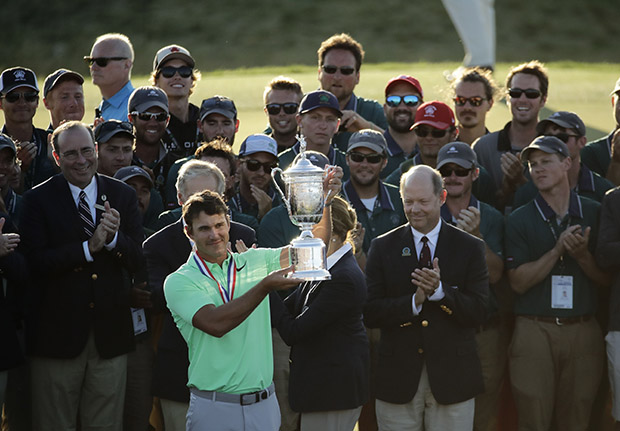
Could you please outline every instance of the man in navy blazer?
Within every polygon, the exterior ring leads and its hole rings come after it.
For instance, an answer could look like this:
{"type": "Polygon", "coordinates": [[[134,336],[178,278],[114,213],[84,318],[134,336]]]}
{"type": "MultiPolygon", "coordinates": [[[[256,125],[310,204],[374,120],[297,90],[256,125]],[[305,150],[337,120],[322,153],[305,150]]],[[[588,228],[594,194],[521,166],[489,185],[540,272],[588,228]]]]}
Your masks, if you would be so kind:
{"type": "MultiPolygon", "coordinates": [[[[155,360],[153,377],[153,395],[160,397],[166,429],[178,430],[185,429],[186,420],[185,416],[189,403],[189,391],[187,387],[189,362],[187,345],[177,327],[165,302],[163,287],[165,278],[186,262],[192,250],[192,245],[184,230],[183,218],[182,218],[162,229],[147,239],[143,245],[155,312],[163,312],[162,332],[159,339],[157,355],[155,360]]],[[[179,173],[177,181],[177,197],[181,206],[191,195],[208,189],[223,194],[226,186],[225,178],[220,170],[212,163],[194,160],[184,164],[179,173]]],[[[242,240],[249,246],[257,241],[253,228],[231,221],[230,228],[230,240],[234,251],[236,240],[242,240]]]]}
{"type": "Polygon", "coordinates": [[[144,265],[140,244],[143,237],[136,195],[133,189],[119,181],[97,174],[96,148],[92,130],[84,124],[75,121],[62,124],[52,135],[53,155],[62,172],[24,195],[22,217],[20,225],[22,247],[32,278],[29,295],[31,301],[27,325],[27,348],[32,357],[31,365],[33,408],[33,429],[60,430],[75,429],[79,413],[82,430],[120,430],[122,426],[123,401],[126,375],[126,353],[132,349],[134,336],[129,301],[130,277],[144,265]]]}
{"type": "Polygon", "coordinates": [[[369,251],[366,270],[369,295],[365,310],[366,326],[382,328],[377,377],[377,417],[380,430],[424,429],[429,430],[471,430],[473,426],[474,396],[483,390],[481,368],[476,349],[475,327],[483,323],[485,318],[485,305],[489,295],[484,242],[440,220],[440,209],[446,195],[440,174],[429,166],[419,165],[411,169],[401,178],[401,195],[408,223],[374,240],[369,251]]]}

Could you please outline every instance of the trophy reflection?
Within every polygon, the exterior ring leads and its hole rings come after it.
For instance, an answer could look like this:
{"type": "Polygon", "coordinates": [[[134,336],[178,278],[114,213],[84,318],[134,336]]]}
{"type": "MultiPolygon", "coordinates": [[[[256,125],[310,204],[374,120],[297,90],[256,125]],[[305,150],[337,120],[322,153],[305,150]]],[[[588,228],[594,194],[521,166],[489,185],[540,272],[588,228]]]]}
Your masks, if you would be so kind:
{"type": "Polygon", "coordinates": [[[295,268],[290,276],[306,280],[327,280],[332,278],[326,268],[326,246],[320,238],[314,238],[311,231],[313,226],[321,221],[325,202],[323,181],[326,174],[325,170],[313,165],[306,157],[306,144],[303,136],[297,136],[300,143],[300,153],[296,163],[283,172],[280,168],[273,169],[271,173],[277,190],[281,194],[288,211],[290,220],[302,229],[301,236],[291,241],[291,261],[295,268]],[[285,186],[286,192],[286,197],[275,180],[276,171],[281,173],[285,186]]]}

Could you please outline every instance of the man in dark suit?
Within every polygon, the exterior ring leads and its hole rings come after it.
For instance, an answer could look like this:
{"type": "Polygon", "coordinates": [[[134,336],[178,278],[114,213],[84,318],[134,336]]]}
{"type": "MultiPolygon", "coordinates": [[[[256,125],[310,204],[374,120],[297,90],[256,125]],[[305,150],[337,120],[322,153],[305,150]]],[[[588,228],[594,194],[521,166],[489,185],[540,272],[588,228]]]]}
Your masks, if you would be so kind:
{"type": "Polygon", "coordinates": [[[126,353],[132,349],[134,332],[129,304],[129,285],[126,275],[135,273],[143,264],[140,243],[143,237],[135,192],[129,186],[108,177],[97,175],[96,149],[92,130],[82,123],[74,121],[61,125],[52,135],[53,155],[62,172],[24,195],[22,219],[20,225],[22,244],[32,278],[29,295],[31,301],[27,329],[27,348],[32,357],[31,365],[33,406],[33,429],[59,430],[76,429],[78,412],[82,430],[120,430],[122,426],[123,401],[126,375],[126,353]]]}
{"type": "MultiPolygon", "coordinates": [[[[161,334],[154,368],[153,395],[160,397],[166,430],[184,430],[186,421],[185,415],[189,404],[189,391],[186,385],[188,379],[187,374],[189,363],[187,345],[174,322],[165,302],[163,287],[165,278],[187,261],[192,249],[192,244],[184,232],[184,223],[182,218],[148,238],[143,245],[147,266],[150,286],[153,290],[154,309],[164,314],[161,334]]],[[[210,190],[223,195],[226,185],[225,179],[221,171],[214,164],[207,162],[194,160],[182,165],[177,182],[177,187],[179,204],[183,205],[194,193],[210,190]]],[[[230,221],[230,239],[233,249],[237,240],[242,240],[248,245],[256,243],[255,231],[244,225],[230,221]]]]}
{"type": "Polygon", "coordinates": [[[486,303],[488,299],[488,273],[485,258],[484,242],[440,220],[440,210],[446,195],[439,172],[427,166],[419,164],[403,175],[401,182],[401,194],[408,223],[374,240],[369,251],[366,269],[369,295],[364,314],[367,327],[381,327],[381,339],[377,377],[377,417],[380,430],[424,429],[429,430],[471,430],[473,425],[474,396],[484,390],[480,364],[476,350],[475,327],[484,323],[486,303]]]}

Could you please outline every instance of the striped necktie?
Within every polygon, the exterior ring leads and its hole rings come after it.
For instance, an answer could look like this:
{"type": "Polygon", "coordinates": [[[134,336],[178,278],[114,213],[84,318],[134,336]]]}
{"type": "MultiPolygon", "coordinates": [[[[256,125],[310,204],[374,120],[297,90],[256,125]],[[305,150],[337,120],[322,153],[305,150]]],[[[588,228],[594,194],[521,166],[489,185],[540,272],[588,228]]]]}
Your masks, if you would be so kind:
{"type": "Polygon", "coordinates": [[[95,226],[93,222],[93,218],[88,204],[86,201],[86,193],[82,190],[79,195],[78,211],[80,216],[82,227],[88,238],[92,237],[95,229],[95,226]]]}

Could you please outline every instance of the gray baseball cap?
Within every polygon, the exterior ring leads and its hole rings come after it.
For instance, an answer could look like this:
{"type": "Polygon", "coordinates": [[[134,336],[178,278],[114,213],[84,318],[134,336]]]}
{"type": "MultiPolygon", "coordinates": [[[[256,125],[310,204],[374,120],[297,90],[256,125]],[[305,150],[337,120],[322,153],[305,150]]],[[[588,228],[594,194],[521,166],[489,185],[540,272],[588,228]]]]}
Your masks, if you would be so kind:
{"type": "Polygon", "coordinates": [[[466,169],[470,169],[475,166],[477,166],[477,158],[475,153],[469,145],[463,142],[455,141],[445,145],[438,151],[436,169],[439,169],[443,166],[449,163],[454,163],[466,169]]]}
{"type": "Polygon", "coordinates": [[[533,150],[539,150],[549,154],[553,154],[555,153],[563,155],[565,157],[569,157],[569,152],[565,143],[555,136],[539,136],[521,151],[521,159],[525,161],[529,160],[529,156],[533,150]]]}
{"type": "Polygon", "coordinates": [[[382,133],[369,129],[364,129],[352,134],[348,143],[347,152],[349,152],[360,147],[367,148],[383,155],[387,154],[387,143],[382,133]]]}
{"type": "Polygon", "coordinates": [[[137,176],[141,177],[147,180],[150,186],[153,187],[153,182],[149,174],[145,170],[138,166],[127,166],[120,169],[114,174],[114,178],[124,182],[128,180],[137,176]]]}
{"type": "Polygon", "coordinates": [[[16,153],[16,148],[15,144],[11,138],[7,135],[2,133],[0,133],[0,150],[7,148],[11,150],[12,150],[14,156],[16,153]]]}
{"type": "Polygon", "coordinates": [[[559,111],[554,113],[546,119],[542,120],[537,124],[536,129],[539,134],[543,134],[547,124],[552,123],[566,129],[573,129],[581,136],[585,136],[586,132],[586,126],[576,113],[565,111],[559,111]]]}

